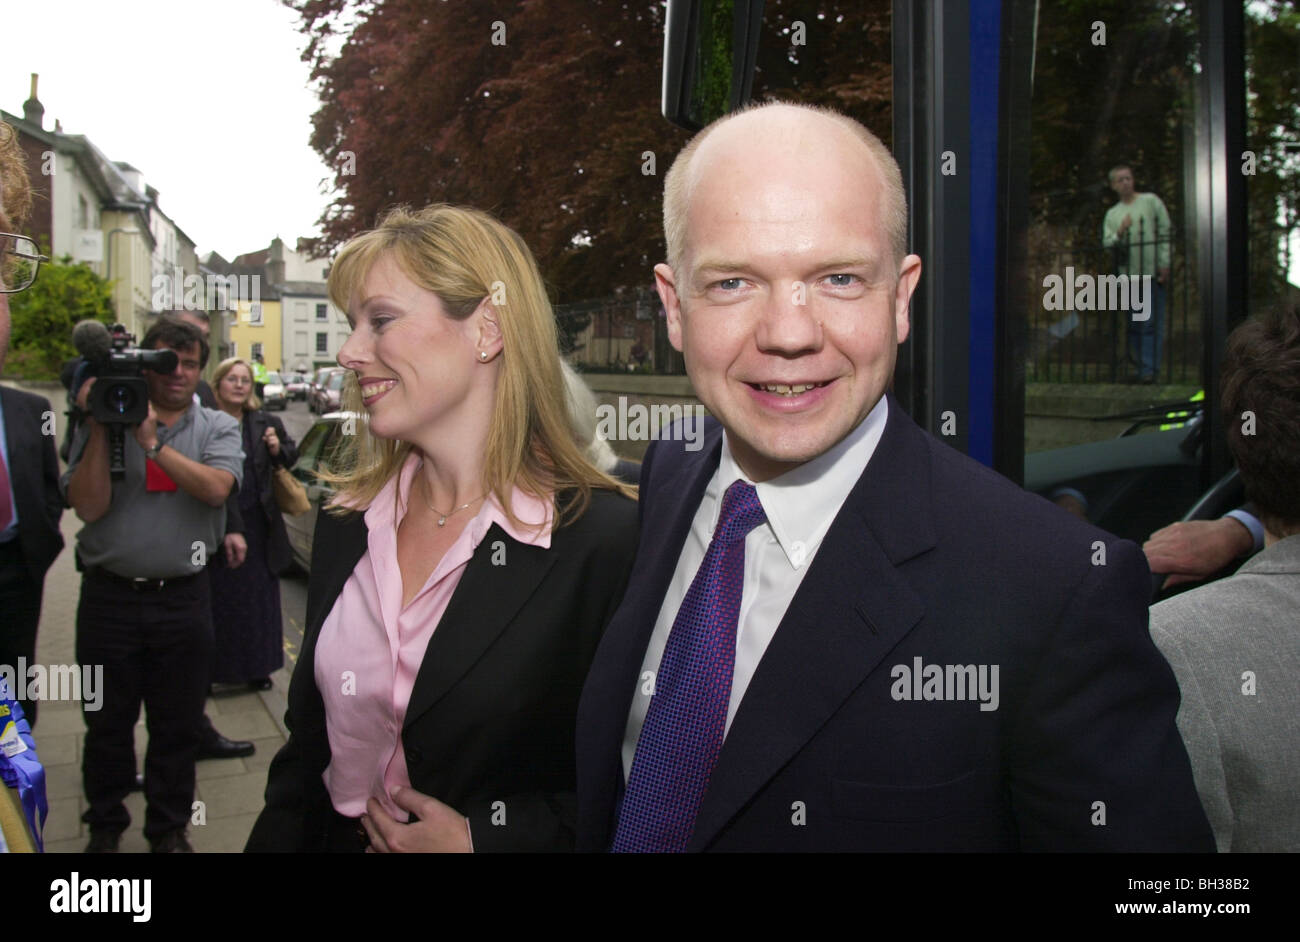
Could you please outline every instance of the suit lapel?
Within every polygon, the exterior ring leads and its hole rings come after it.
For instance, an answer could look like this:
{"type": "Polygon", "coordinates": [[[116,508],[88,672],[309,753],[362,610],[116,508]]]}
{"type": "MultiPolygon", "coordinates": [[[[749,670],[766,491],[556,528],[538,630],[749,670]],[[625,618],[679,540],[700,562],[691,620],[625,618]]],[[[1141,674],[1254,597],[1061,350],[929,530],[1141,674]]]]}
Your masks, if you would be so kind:
{"type": "Polygon", "coordinates": [[[492,525],[475,551],[430,641],[413,687],[404,722],[404,729],[434,706],[473,666],[524,606],[555,562],[556,554],[551,550],[514,541],[497,523],[492,525]],[[493,544],[498,541],[506,543],[508,566],[492,564],[493,544]]]}
{"type": "Polygon", "coordinates": [[[895,567],[936,545],[929,513],[929,454],[923,436],[891,397],[888,424],[872,458],[830,528],[763,657],[737,711],[704,796],[689,849],[703,850],[738,811],[804,746],[925,613],[922,601],[895,567]]]}

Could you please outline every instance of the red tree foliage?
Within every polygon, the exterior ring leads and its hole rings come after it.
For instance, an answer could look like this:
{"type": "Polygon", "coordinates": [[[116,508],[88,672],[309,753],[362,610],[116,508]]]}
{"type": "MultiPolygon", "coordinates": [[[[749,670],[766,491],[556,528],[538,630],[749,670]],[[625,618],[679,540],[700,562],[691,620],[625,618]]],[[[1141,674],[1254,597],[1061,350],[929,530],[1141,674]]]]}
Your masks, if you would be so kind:
{"type": "MultiPolygon", "coordinates": [[[[339,198],[325,211],[317,251],[324,254],[369,225],[395,203],[458,202],[489,210],[521,233],[538,258],[556,302],[607,295],[620,288],[650,283],[652,265],[664,257],[661,216],[662,178],[687,136],[659,115],[664,6],[649,0],[517,0],[510,2],[403,0],[361,4],[353,0],[286,0],[300,15],[321,100],[311,143],[335,169],[339,198]],[[656,173],[643,173],[650,152],[656,173]]],[[[850,2],[768,0],[756,93],[830,104],[858,117],[887,139],[889,128],[889,0],[850,2]],[[804,46],[791,46],[791,24],[803,21],[804,46]]]]}

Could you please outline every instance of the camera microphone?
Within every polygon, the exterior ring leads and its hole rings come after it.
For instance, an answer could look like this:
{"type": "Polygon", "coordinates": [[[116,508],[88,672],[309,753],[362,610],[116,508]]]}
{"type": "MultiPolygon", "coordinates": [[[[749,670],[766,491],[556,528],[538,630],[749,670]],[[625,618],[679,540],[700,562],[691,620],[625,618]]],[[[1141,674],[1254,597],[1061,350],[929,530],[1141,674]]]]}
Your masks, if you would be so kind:
{"type": "Polygon", "coordinates": [[[108,330],[104,324],[95,320],[82,320],[76,324],[72,337],[72,341],[79,354],[87,360],[100,361],[108,357],[112,349],[112,341],[108,330]]]}

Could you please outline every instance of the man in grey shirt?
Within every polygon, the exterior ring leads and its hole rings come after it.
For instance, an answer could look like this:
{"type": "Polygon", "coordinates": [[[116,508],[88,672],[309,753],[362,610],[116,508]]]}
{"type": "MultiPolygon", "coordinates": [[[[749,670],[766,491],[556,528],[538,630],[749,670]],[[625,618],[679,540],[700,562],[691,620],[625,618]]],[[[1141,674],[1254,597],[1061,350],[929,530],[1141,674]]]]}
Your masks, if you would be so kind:
{"type": "MultiPolygon", "coordinates": [[[[239,427],[230,416],[200,407],[192,400],[209,348],[195,327],[167,315],[155,322],[141,342],[143,349],[173,349],[179,361],[172,373],[145,372],[149,393],[149,416],[125,437],[125,476],[115,481],[110,477],[108,428],[89,418],[76,435],[62,482],[68,502],[86,524],[77,537],[78,565],[84,572],[77,618],[77,658],[80,665],[103,666],[103,696],[100,710],[83,709],[87,730],[83,759],[83,781],[88,807],[83,817],[92,834],[86,852],[114,852],[130,818],[123,801],[135,781],[133,729],[143,701],[150,738],[145,761],[146,835],[154,852],[192,851],[185,834],[195,787],[195,759],[211,656],[212,628],[206,562],[223,538],[225,498],[241,484],[243,456],[239,427]]],[[[94,379],[78,390],[77,405],[85,409],[94,379]]]]}

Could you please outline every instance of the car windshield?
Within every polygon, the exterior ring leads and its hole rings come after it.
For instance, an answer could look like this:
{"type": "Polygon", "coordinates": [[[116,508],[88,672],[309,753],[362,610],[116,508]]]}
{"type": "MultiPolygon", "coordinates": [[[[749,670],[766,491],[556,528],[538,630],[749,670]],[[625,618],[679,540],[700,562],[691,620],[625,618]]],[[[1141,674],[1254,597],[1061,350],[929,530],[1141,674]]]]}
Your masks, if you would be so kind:
{"type": "Polygon", "coordinates": [[[282,384],[282,380],[280,374],[274,372],[267,374],[266,385],[278,385],[282,384]]]}
{"type": "Polygon", "coordinates": [[[331,390],[341,390],[346,374],[340,373],[330,375],[328,388],[331,390]]]}

